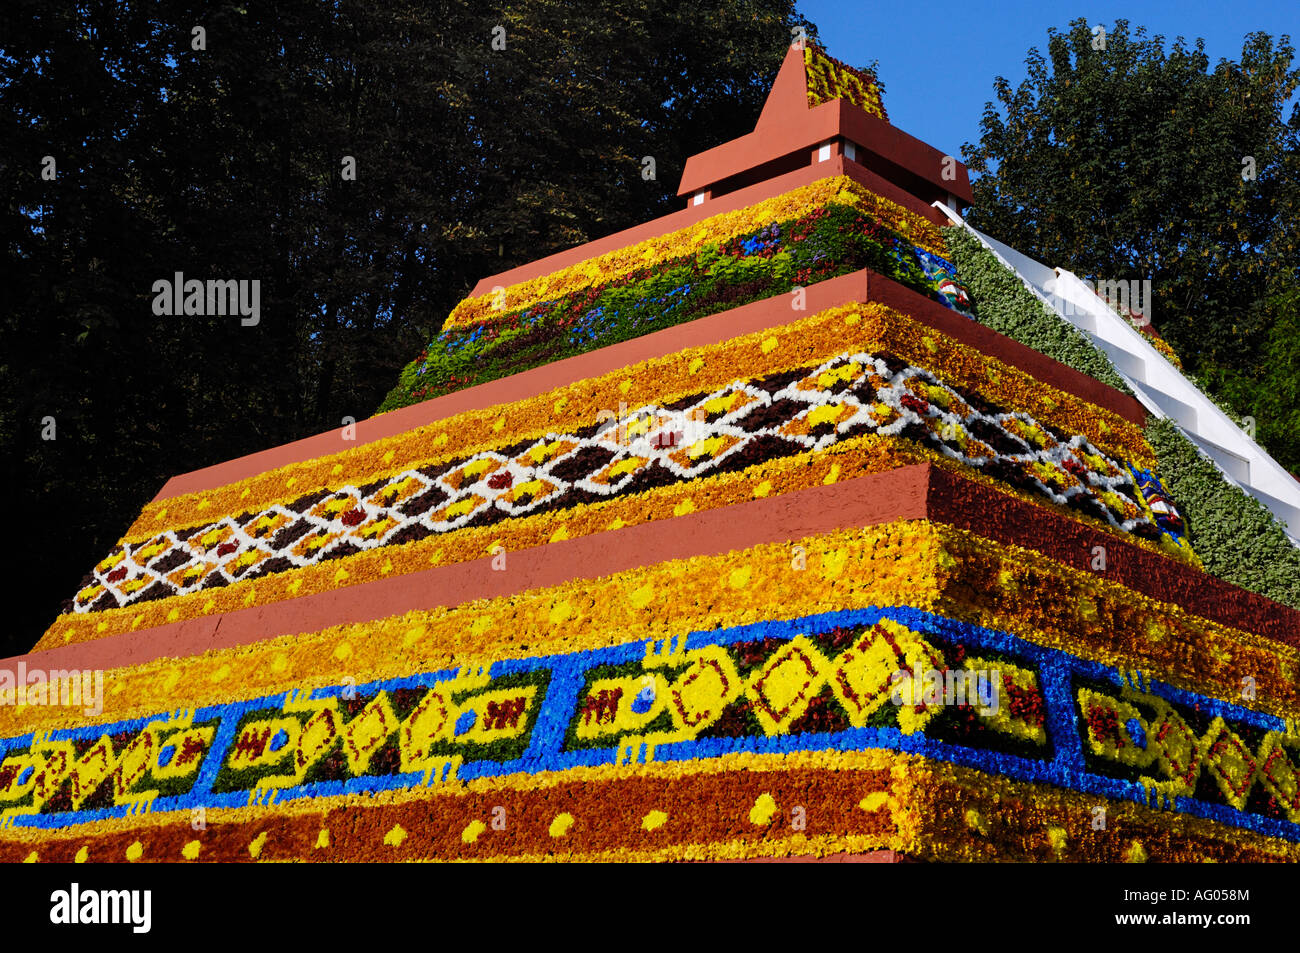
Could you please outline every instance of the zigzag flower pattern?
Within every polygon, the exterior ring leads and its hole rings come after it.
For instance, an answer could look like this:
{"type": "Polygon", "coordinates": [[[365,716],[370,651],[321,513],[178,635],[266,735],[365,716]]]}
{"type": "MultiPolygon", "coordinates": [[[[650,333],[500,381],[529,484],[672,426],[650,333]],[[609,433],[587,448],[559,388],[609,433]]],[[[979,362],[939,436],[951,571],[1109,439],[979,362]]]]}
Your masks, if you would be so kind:
{"type": "Polygon", "coordinates": [[[1020,412],[1008,412],[943,384],[933,373],[887,355],[845,352],[821,364],[756,379],[738,379],[717,390],[663,406],[647,405],[619,416],[610,411],[589,427],[408,470],[372,484],[322,490],[291,503],[222,519],[212,524],[164,532],[145,542],[119,547],[95,568],[92,582],[79,593],[70,611],[84,613],[183,594],[345,557],[371,548],[401,544],[467,527],[639,492],[782,456],[819,451],[863,434],[911,439],[1016,487],[1101,520],[1116,529],[1153,540],[1168,534],[1178,514],[1165,497],[1155,515],[1128,468],[1079,435],[1069,436],[1020,412]]]}

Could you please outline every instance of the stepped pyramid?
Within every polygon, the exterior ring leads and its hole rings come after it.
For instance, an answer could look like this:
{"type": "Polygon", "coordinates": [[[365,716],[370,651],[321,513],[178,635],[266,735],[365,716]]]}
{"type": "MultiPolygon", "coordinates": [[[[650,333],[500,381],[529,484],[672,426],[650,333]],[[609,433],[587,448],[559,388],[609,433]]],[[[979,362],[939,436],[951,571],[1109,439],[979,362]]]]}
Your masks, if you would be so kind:
{"type": "MultiPolygon", "coordinates": [[[[962,234],[1043,300],[1067,293],[1068,279],[964,227],[957,210],[973,201],[964,167],[888,123],[879,82],[811,47],[789,51],[753,133],[693,157],[684,169],[679,212],[483,280],[403,374],[381,414],[364,422],[170,480],[28,655],[0,663],[0,860],[46,861],[861,858],[879,860],[1300,860],[1297,612],[1207,573],[1187,531],[1199,501],[1172,496],[1144,427],[1176,394],[1128,359],[1117,387],[997,332],[952,243],[962,234]]],[[[1111,317],[1085,301],[1076,327],[1106,351],[1111,317]]]]}

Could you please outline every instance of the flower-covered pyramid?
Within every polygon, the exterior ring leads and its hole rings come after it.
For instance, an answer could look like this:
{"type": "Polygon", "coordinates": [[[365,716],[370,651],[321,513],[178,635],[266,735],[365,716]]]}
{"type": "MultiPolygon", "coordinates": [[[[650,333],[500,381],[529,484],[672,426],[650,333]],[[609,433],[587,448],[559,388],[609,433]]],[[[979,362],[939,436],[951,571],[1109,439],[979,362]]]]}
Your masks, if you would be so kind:
{"type": "Polygon", "coordinates": [[[1186,533],[1198,501],[1171,499],[1136,399],[991,329],[956,269],[936,203],[972,202],[964,167],[887,123],[878,81],[811,48],[789,52],[754,133],[694,157],[683,172],[681,211],[482,281],[405,371],[377,418],[170,481],[92,572],[30,654],[1,663],[0,776],[0,860],[706,859],[857,854],[879,859],[1216,860],[1300,858],[1297,612],[1207,574],[1186,533]],[[63,672],[104,672],[102,704],[71,705],[63,672]]]}

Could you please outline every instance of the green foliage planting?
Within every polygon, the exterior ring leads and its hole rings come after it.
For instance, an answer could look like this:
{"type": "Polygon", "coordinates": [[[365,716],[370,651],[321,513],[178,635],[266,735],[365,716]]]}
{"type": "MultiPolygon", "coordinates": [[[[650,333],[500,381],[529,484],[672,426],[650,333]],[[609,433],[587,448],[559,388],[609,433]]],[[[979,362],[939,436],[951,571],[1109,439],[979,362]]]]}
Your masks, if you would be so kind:
{"type": "Polygon", "coordinates": [[[1170,420],[1151,420],[1145,433],[1157,456],[1159,477],[1183,514],[1190,542],[1208,572],[1226,581],[1295,608],[1300,608],[1300,552],[1287,541],[1283,528],[1262,503],[1226,481],[1215,466],[1203,457],[1170,420]]]}
{"type": "Polygon", "coordinates": [[[1126,393],[1131,393],[1105,356],[1076,329],[1072,327],[1031,294],[1014,274],[1007,269],[964,228],[953,226],[944,229],[945,240],[960,280],[969,290],[976,305],[976,316],[981,323],[1062,363],[1126,393]]]}

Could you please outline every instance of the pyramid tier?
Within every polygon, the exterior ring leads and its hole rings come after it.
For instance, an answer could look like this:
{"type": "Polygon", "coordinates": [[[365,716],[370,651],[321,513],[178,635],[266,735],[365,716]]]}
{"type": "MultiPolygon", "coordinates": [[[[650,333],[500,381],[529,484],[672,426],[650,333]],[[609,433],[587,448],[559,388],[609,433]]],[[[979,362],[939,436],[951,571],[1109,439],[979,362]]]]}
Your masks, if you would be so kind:
{"type": "Polygon", "coordinates": [[[1162,498],[1142,431],[1129,419],[1064,390],[1042,385],[1025,372],[884,305],[851,303],[701,347],[678,351],[510,404],[454,415],[423,428],[200,493],[150,504],[122,543],[101,562],[69,612],[56,621],[37,648],[46,649],[333,591],[374,580],[673,517],[931,460],[1150,549],[1162,549],[1194,564],[1176,509],[1162,498]]]}
{"type": "Polygon", "coordinates": [[[113,670],[104,687],[113,715],[72,716],[52,706],[1,710],[23,733],[0,742],[0,797],[9,829],[0,834],[0,856],[56,858],[86,848],[96,860],[124,848],[151,859],[273,857],[292,850],[309,859],[590,856],[724,857],[900,850],[922,857],[967,856],[1178,859],[1188,856],[1295,859],[1299,828],[1296,648],[1215,622],[1088,570],[930,519],[897,519],[645,566],[492,598],[113,670]],[[967,699],[933,696],[922,671],[938,672],[967,699]],[[504,806],[513,834],[493,840],[495,810],[504,806]],[[1089,826],[1099,807],[1114,821],[1102,831],[1089,826]],[[1023,810],[998,811],[992,791],[1023,810]],[[201,807],[207,828],[196,832],[188,822],[201,807]],[[897,672],[918,674],[900,695],[897,672]]]}

